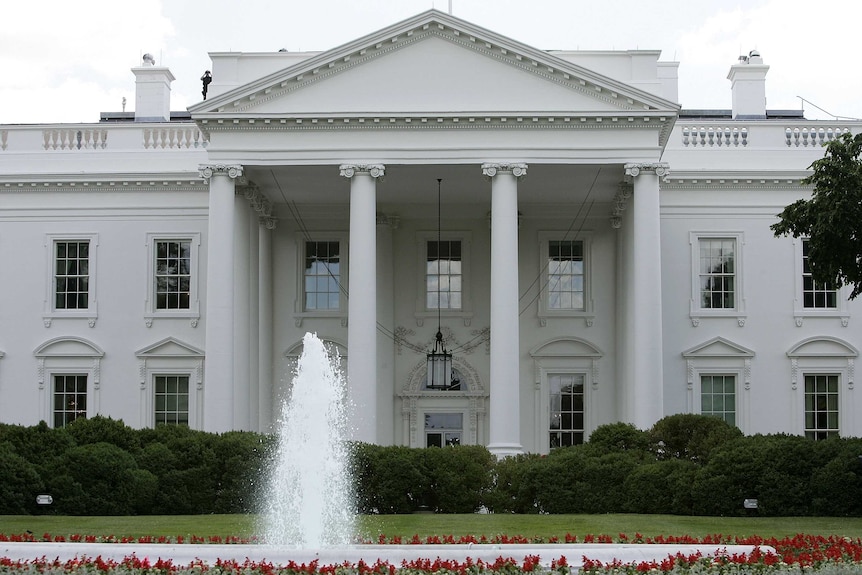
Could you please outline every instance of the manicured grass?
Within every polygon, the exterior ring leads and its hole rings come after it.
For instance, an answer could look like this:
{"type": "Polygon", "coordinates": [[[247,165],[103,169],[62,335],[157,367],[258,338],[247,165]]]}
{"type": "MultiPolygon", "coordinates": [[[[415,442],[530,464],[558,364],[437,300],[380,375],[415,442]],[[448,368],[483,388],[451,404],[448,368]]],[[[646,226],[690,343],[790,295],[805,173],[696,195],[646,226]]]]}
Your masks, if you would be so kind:
{"type": "MultiPolygon", "coordinates": [[[[375,540],[378,535],[410,537],[416,534],[423,538],[433,535],[471,535],[491,537],[501,535],[550,538],[554,536],[562,538],[568,533],[582,539],[585,534],[606,534],[615,537],[622,532],[632,537],[636,532],[648,537],[659,535],[687,535],[702,537],[709,534],[774,536],[778,537],[791,536],[800,533],[862,537],[862,518],[834,518],[690,517],[686,516],[613,514],[599,515],[454,515],[419,514],[392,516],[363,516],[360,522],[360,530],[364,538],[375,540]]],[[[0,533],[12,534],[30,531],[39,536],[46,532],[55,535],[81,534],[127,536],[159,535],[174,536],[227,536],[250,537],[257,532],[258,517],[251,515],[78,517],[44,516],[0,516],[0,533]]]]}

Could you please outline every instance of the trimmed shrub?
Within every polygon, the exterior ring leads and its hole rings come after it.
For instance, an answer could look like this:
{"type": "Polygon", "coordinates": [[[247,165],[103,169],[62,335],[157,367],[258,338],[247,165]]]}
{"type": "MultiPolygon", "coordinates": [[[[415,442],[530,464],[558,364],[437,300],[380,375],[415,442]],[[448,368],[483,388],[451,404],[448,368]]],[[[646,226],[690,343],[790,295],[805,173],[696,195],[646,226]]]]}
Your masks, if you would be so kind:
{"type": "Polygon", "coordinates": [[[36,467],[18,454],[12,444],[3,440],[0,444],[0,515],[13,515],[30,514],[36,510],[35,497],[43,491],[42,482],[36,467]]]}
{"type": "Polygon", "coordinates": [[[523,454],[498,460],[492,470],[492,487],[484,497],[484,501],[489,510],[495,513],[513,513],[526,514],[538,512],[536,496],[534,486],[530,479],[532,466],[541,465],[544,456],[533,454],[523,454]]]}
{"type": "Polygon", "coordinates": [[[672,458],[688,460],[706,464],[711,452],[716,448],[743,436],[742,432],[737,428],[716,417],[694,414],[676,414],[660,419],[649,432],[655,453],[658,459],[668,459],[672,458]]]}
{"type": "Polygon", "coordinates": [[[594,449],[603,453],[607,453],[630,450],[647,452],[651,444],[651,438],[649,432],[641,430],[629,423],[619,422],[598,426],[589,437],[588,444],[594,449]]]}

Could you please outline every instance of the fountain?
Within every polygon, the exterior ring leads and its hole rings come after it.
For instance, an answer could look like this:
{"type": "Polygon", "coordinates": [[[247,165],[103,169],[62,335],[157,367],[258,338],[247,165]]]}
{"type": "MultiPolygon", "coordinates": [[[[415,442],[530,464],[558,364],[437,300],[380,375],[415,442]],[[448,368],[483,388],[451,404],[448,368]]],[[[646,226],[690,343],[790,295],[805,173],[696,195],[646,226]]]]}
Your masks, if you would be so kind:
{"type": "Polygon", "coordinates": [[[347,444],[347,417],[344,398],[346,390],[338,365],[337,355],[330,357],[322,342],[313,334],[307,333],[303,340],[303,349],[289,398],[283,403],[278,424],[278,449],[268,485],[266,500],[264,538],[267,544],[303,548],[346,545],[352,542],[355,521],[351,477],[349,473],[349,454],[347,444]]]}
{"type": "Polygon", "coordinates": [[[492,563],[500,556],[522,562],[526,556],[538,557],[540,566],[547,567],[564,556],[575,573],[585,557],[604,562],[660,561],[675,553],[691,554],[699,551],[706,556],[720,551],[727,554],[750,553],[754,547],[745,545],[571,544],[497,544],[387,545],[353,544],[354,520],[345,438],[347,418],[343,408],[344,384],[337,366],[327,354],[322,342],[312,334],[307,333],[289,401],[283,406],[278,451],[271,475],[264,530],[266,544],[170,544],[22,543],[0,542],[0,556],[23,561],[46,557],[64,561],[86,556],[117,560],[133,555],[142,559],[171,559],[174,565],[186,565],[198,559],[212,565],[220,559],[264,561],[277,564],[318,562],[322,565],[384,561],[396,566],[414,559],[472,560],[492,563]]]}

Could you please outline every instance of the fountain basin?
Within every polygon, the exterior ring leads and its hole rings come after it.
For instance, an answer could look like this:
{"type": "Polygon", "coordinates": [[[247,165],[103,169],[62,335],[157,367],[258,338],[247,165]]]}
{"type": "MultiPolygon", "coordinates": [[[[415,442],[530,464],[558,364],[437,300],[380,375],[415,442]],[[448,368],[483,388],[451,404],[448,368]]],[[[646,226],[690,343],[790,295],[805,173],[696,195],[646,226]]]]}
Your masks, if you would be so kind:
{"type": "MultiPolygon", "coordinates": [[[[541,566],[550,567],[552,561],[565,557],[569,566],[574,570],[582,566],[584,557],[606,563],[616,559],[625,563],[649,561],[660,561],[678,553],[687,555],[699,552],[707,557],[716,553],[731,554],[751,553],[756,546],[741,545],[601,544],[478,544],[362,545],[306,549],[256,544],[121,544],[28,542],[24,543],[0,542],[0,556],[23,561],[44,558],[63,561],[84,557],[120,560],[131,555],[140,558],[171,560],[175,565],[186,565],[198,559],[212,565],[219,559],[226,560],[265,562],[282,565],[292,561],[302,564],[317,560],[320,565],[384,561],[398,567],[403,561],[420,559],[465,561],[468,557],[474,561],[493,562],[500,557],[522,562],[526,556],[538,556],[541,566]]],[[[771,547],[761,546],[761,552],[774,551],[771,547]]]]}

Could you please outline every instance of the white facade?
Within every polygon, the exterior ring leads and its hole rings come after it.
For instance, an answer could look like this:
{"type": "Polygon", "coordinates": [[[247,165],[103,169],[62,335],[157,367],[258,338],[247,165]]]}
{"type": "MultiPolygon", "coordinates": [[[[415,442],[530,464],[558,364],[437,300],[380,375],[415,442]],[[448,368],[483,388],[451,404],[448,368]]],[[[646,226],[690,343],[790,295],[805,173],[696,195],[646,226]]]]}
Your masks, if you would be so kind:
{"type": "Polygon", "coordinates": [[[774,238],[769,226],[784,206],[810,192],[799,184],[826,141],[856,124],[806,121],[799,112],[767,111],[764,85],[768,68],[757,53],[730,67],[727,111],[689,111],[675,104],[677,63],[660,62],[656,51],[545,52],[433,10],[324,53],[214,53],[208,99],[170,118],[170,71],[147,62],[133,70],[138,82],[135,114],[105,114],[97,124],[0,126],[0,255],[7,271],[0,296],[0,422],[59,425],[78,415],[107,414],[137,428],[180,421],[207,431],[272,430],[275,404],[285,396],[304,332],[315,332],[345,356],[355,438],[376,443],[421,446],[452,442],[485,444],[499,456],[585,440],[598,425],[624,420],[646,429],[666,414],[706,411],[724,417],[747,433],[862,434],[861,400],[854,395],[854,364],[862,338],[859,304],[827,290],[805,289],[802,240],[774,238]],[[438,319],[460,383],[457,389],[426,389],[426,354],[433,348],[438,319]],[[438,230],[438,178],[442,205],[438,230]]]}

